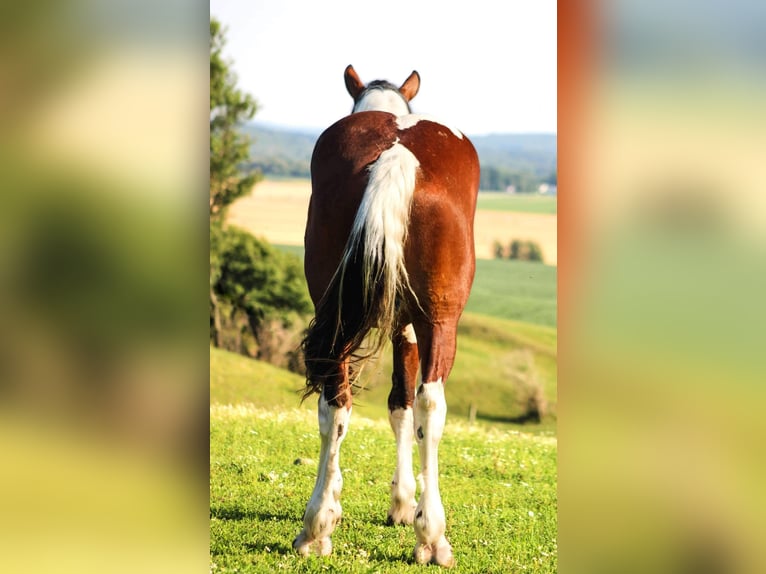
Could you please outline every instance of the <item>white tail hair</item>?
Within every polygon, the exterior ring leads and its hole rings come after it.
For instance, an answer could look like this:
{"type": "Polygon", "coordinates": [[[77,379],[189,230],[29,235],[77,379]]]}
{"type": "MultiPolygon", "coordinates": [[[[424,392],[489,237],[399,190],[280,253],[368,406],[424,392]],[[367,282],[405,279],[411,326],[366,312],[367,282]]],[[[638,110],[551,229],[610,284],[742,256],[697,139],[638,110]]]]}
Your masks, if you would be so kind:
{"type": "Polygon", "coordinates": [[[398,297],[408,292],[418,302],[411,289],[405,264],[404,249],[419,163],[414,154],[397,140],[390,148],[384,151],[370,167],[368,182],[354,220],[341,261],[323,297],[317,306],[315,318],[310,325],[303,343],[306,360],[308,389],[305,396],[319,390],[325,373],[332,372],[332,363],[337,365],[354,355],[358,373],[367,358],[374,356],[392,334],[395,327],[398,297]],[[357,353],[364,339],[373,327],[378,329],[378,335],[362,356],[357,353]],[[352,294],[343,292],[352,288],[352,294]]]}
{"type": "Polygon", "coordinates": [[[368,184],[355,218],[341,265],[341,273],[344,273],[351,257],[363,246],[362,259],[362,293],[365,309],[373,304],[372,297],[376,296],[376,283],[380,282],[380,294],[378,318],[382,324],[378,325],[381,330],[394,326],[396,295],[403,288],[409,290],[409,280],[404,261],[404,243],[406,239],[409,216],[419,162],[412,152],[397,141],[392,147],[382,153],[370,168],[368,184]]]}

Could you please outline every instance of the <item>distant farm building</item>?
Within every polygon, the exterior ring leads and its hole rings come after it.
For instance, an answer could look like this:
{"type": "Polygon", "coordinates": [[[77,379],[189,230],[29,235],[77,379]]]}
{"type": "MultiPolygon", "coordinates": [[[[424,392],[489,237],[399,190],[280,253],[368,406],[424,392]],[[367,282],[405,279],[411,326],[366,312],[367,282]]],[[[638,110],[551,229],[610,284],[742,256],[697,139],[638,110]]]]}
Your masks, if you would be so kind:
{"type": "Polygon", "coordinates": [[[538,188],[538,193],[548,195],[553,195],[553,196],[557,195],[557,185],[555,184],[541,183],[538,188]]]}

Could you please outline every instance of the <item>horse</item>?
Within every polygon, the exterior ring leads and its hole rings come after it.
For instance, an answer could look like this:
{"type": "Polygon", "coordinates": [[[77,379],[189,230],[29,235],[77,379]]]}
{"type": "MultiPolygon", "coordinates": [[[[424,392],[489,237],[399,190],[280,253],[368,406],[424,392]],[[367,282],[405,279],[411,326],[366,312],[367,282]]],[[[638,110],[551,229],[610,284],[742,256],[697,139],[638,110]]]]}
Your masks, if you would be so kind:
{"type": "Polygon", "coordinates": [[[469,296],[475,271],[473,227],[479,182],[479,160],[472,143],[460,131],[427,115],[413,114],[409,103],[420,88],[420,75],[414,70],[400,87],[382,79],[365,85],[350,64],[343,73],[346,87],[354,102],[352,112],[326,129],[317,140],[311,159],[311,193],[305,237],[305,274],[315,311],[302,344],[306,369],[306,397],[318,393],[318,418],[321,443],[317,480],[305,510],[302,529],[292,544],[299,554],[329,555],[332,550],[331,535],[341,517],[340,495],[343,483],[339,463],[340,447],[348,431],[352,405],[352,388],[363,365],[391,340],[393,352],[392,386],[388,399],[389,421],[396,441],[397,463],[391,483],[388,523],[414,525],[416,540],[413,559],[422,565],[430,562],[449,567],[454,564],[453,550],[445,535],[446,517],[439,490],[438,450],[447,411],[444,387],[454,363],[458,322],[469,296]],[[416,482],[412,466],[413,438],[419,447],[422,482],[419,502],[415,500],[416,482]],[[416,389],[418,369],[422,375],[416,389]]]}

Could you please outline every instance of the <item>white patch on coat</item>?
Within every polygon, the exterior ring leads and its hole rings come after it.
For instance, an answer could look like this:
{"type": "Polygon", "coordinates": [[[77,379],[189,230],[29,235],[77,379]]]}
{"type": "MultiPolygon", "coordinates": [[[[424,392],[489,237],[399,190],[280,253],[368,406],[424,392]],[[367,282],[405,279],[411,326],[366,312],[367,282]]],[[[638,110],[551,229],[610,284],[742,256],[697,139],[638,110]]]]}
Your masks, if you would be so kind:
{"type": "MultiPolygon", "coordinates": [[[[443,122],[431,116],[424,114],[408,114],[400,116],[396,120],[398,128],[403,131],[415,126],[419,121],[424,120],[437,124],[452,132],[453,135],[459,139],[463,139],[463,134],[458,129],[443,122]]],[[[444,135],[447,135],[445,131],[444,135]]]]}
{"type": "Polygon", "coordinates": [[[403,97],[399,93],[389,89],[370,89],[364,94],[360,100],[355,103],[352,113],[367,111],[383,111],[391,113],[397,116],[401,116],[409,113],[409,108],[407,103],[403,97]]]}
{"type": "Polygon", "coordinates": [[[434,382],[424,383],[417,389],[414,406],[415,433],[419,448],[423,483],[423,490],[416,509],[414,525],[417,541],[414,553],[415,558],[418,563],[433,561],[444,566],[450,566],[454,564],[451,546],[445,537],[446,521],[445,514],[439,491],[438,462],[438,446],[444,430],[447,408],[442,381],[439,379],[434,382]]]}
{"type": "Polygon", "coordinates": [[[334,407],[328,404],[324,397],[320,396],[318,407],[318,417],[321,442],[320,456],[317,479],[304,515],[304,528],[293,543],[293,547],[304,556],[309,554],[312,543],[317,542],[319,555],[329,555],[332,549],[330,537],[341,517],[342,509],[339,500],[343,483],[339,462],[339,454],[340,446],[347,433],[351,410],[344,407],[334,407]]]}
{"type": "Polygon", "coordinates": [[[397,451],[397,465],[391,483],[391,504],[388,515],[394,524],[412,524],[414,518],[416,503],[415,499],[416,485],[412,462],[412,450],[414,434],[414,420],[412,407],[399,408],[389,412],[389,421],[395,436],[397,451]]]}
{"type": "Polygon", "coordinates": [[[413,325],[411,324],[406,325],[402,332],[403,337],[408,343],[413,344],[417,344],[417,339],[413,325]]]}

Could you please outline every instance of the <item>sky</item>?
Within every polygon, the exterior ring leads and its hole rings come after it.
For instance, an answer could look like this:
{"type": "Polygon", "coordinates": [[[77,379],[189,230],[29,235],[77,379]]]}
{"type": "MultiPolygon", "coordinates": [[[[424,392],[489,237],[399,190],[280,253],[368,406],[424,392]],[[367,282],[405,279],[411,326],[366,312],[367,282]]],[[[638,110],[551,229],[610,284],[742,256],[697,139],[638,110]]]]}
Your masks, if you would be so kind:
{"type": "Polygon", "coordinates": [[[400,86],[414,69],[421,77],[420,93],[411,101],[412,112],[433,115],[469,134],[557,132],[556,5],[555,0],[474,0],[470,1],[390,0],[379,2],[340,0],[210,0],[210,12],[227,28],[225,57],[232,61],[239,87],[254,96],[259,105],[254,121],[294,128],[323,129],[349,113],[353,103],[344,86],[343,71],[351,63],[364,83],[381,78],[400,86]]]}

